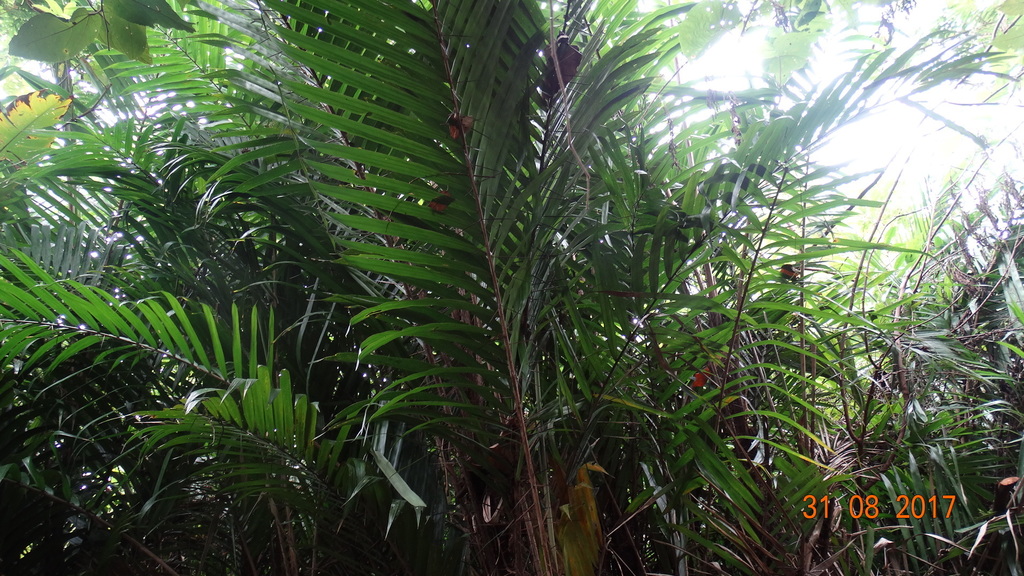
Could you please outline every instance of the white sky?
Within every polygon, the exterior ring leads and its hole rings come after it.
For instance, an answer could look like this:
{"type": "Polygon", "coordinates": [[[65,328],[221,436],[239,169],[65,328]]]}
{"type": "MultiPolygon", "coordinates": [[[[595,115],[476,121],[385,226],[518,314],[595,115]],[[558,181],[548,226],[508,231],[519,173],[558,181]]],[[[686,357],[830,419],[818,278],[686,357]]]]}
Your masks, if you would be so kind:
{"type": "MultiPolygon", "coordinates": [[[[911,211],[928,202],[928,196],[936,194],[953,178],[962,177],[965,169],[969,175],[982,166],[987,176],[980,181],[990,185],[993,177],[1005,171],[1013,173],[1019,163],[1021,143],[1014,135],[1024,126],[1024,104],[1018,96],[1000,105],[962,105],[982,101],[993,89],[976,85],[953,86],[947,83],[914,100],[990,142],[990,147],[984,151],[971,140],[909,106],[897,103],[873,110],[871,117],[844,127],[828,144],[815,154],[814,160],[827,165],[846,165],[849,173],[863,172],[889,165],[889,169],[870,197],[881,200],[899,176],[899,184],[891,206],[897,211],[911,211]]],[[[751,78],[758,78],[763,72],[761,52],[763,32],[751,29],[744,37],[734,34],[721,41],[700,59],[687,65],[679,76],[697,86],[705,85],[716,90],[743,90],[751,87],[751,78]]],[[[895,21],[896,33],[891,46],[903,51],[933,28],[950,4],[970,5],[974,11],[998,5],[999,0],[920,0],[909,16],[900,14],[895,21]]],[[[823,84],[848,70],[850,42],[821,42],[813,61],[812,74],[823,84]]],[[[865,26],[862,32],[871,34],[882,13],[876,6],[857,7],[857,16],[865,26]]],[[[847,186],[846,193],[856,195],[866,186],[867,181],[847,186]]],[[[746,2],[740,2],[740,9],[744,11],[746,2]]]]}

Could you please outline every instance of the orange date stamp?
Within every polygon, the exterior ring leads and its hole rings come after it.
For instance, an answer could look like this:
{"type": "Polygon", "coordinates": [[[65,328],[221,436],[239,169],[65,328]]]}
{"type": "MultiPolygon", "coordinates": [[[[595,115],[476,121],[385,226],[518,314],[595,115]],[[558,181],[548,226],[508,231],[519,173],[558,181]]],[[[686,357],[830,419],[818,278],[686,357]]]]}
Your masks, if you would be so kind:
{"type": "MultiPolygon", "coordinates": [[[[930,496],[916,495],[910,496],[901,494],[896,497],[896,511],[895,518],[900,519],[943,518],[950,518],[956,499],[956,495],[930,496]]],[[[865,497],[855,494],[849,497],[846,510],[850,517],[855,519],[864,518],[873,519],[878,517],[880,513],[879,498],[873,494],[865,497]]],[[[808,495],[803,498],[805,505],[803,512],[805,518],[812,519],[820,517],[829,518],[832,511],[832,502],[838,502],[827,495],[819,498],[812,495],[808,495]]]]}

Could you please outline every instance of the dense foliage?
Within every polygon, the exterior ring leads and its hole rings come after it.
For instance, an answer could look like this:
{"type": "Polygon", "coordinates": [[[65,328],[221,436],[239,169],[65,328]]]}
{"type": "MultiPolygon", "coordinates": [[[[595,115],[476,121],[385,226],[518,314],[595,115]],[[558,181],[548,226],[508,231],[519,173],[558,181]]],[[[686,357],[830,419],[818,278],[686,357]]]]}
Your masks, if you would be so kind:
{"type": "Polygon", "coordinates": [[[36,91],[10,103],[0,128],[0,574],[146,574],[273,575],[920,574],[1018,574],[1013,482],[995,483],[1020,471],[1024,287],[1019,277],[1022,199],[1011,174],[967,204],[956,181],[927,210],[892,223],[867,178],[816,162],[834,133],[889,101],[913,102],[937,87],[1006,80],[1013,64],[970,34],[939,30],[906,47],[889,46],[895,22],[914,2],[889,3],[878,39],[852,39],[849,69],[823,77],[806,66],[814,44],[857,14],[850,2],[788,1],[741,7],[717,0],[652,7],[625,1],[544,5],[532,1],[200,0],[173,7],[161,0],[106,0],[102,5],[23,20],[10,52],[52,63],[53,79],[9,67],[36,91]],[[763,30],[770,45],[765,75],[745,90],[718,91],[681,81],[686,67],[732,30],[763,30]],[[849,182],[869,183],[859,198],[842,191],[849,182]],[[55,30],[51,43],[39,43],[36,26],[55,30]]]}

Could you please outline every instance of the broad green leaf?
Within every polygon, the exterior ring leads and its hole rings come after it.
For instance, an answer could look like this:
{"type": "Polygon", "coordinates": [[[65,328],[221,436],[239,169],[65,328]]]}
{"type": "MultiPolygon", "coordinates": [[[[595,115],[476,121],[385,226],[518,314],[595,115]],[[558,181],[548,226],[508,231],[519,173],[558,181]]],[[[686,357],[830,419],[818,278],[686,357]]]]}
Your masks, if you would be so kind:
{"type": "Polygon", "coordinates": [[[807,0],[801,8],[801,16],[797,19],[796,28],[799,30],[813,23],[812,28],[819,29],[824,25],[823,19],[827,18],[827,14],[823,9],[822,0],[807,0]],[[818,22],[813,22],[818,19],[818,22]]]}
{"type": "Polygon", "coordinates": [[[1018,25],[1011,28],[1005,32],[997,35],[992,42],[993,46],[1001,50],[1014,51],[1018,52],[1024,50],[1024,27],[1018,25]]]}
{"type": "Polygon", "coordinates": [[[153,62],[149,47],[145,26],[130,22],[111,12],[106,15],[99,32],[99,40],[106,44],[109,48],[117,50],[129,57],[143,63],[149,64],[153,62]]]}
{"type": "Polygon", "coordinates": [[[1001,4],[999,5],[998,10],[1011,17],[1024,15],[1024,0],[1006,0],[1001,4]]]}
{"type": "Polygon", "coordinates": [[[39,137],[32,135],[32,130],[50,127],[57,123],[66,112],[71,104],[71,99],[63,99],[55,94],[45,94],[42,90],[18,97],[7,109],[0,118],[0,159],[23,160],[51,146],[54,139],[50,137],[39,137]]]}
{"type": "Polygon", "coordinates": [[[178,15],[165,0],[104,0],[103,5],[104,14],[118,17],[130,22],[150,27],[161,26],[190,32],[194,32],[194,27],[178,15]]]}
{"type": "Polygon", "coordinates": [[[721,0],[704,0],[689,10],[682,22],[677,28],[677,32],[683,52],[689,57],[694,58],[698,57],[708,49],[720,38],[732,29],[737,23],[742,21],[743,16],[734,3],[721,0]]]}
{"type": "Polygon", "coordinates": [[[71,59],[88,46],[94,39],[100,24],[100,16],[85,9],[79,9],[71,21],[65,20],[50,14],[38,14],[26,22],[11,41],[9,49],[10,54],[29,59],[47,62],[57,62],[71,59]]]}
{"type": "Polygon", "coordinates": [[[783,85],[788,81],[790,74],[806,65],[811,53],[811,48],[822,34],[818,31],[783,32],[779,29],[772,29],[768,35],[768,45],[765,51],[765,69],[775,77],[778,84],[783,85]]]}

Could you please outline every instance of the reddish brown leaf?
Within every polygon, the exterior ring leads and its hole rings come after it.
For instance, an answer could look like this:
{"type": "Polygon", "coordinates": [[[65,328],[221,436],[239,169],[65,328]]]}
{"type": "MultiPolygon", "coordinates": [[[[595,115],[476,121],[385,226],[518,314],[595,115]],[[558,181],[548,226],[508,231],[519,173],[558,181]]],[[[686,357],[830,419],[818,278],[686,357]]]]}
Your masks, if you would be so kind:
{"type": "Polygon", "coordinates": [[[454,200],[451,196],[450,192],[446,191],[441,191],[439,196],[431,200],[428,204],[429,208],[436,213],[443,214],[454,200]]]}
{"type": "Polygon", "coordinates": [[[450,136],[454,139],[460,139],[470,132],[475,122],[474,118],[470,116],[460,116],[453,112],[448,118],[446,122],[448,127],[450,136]]]}

